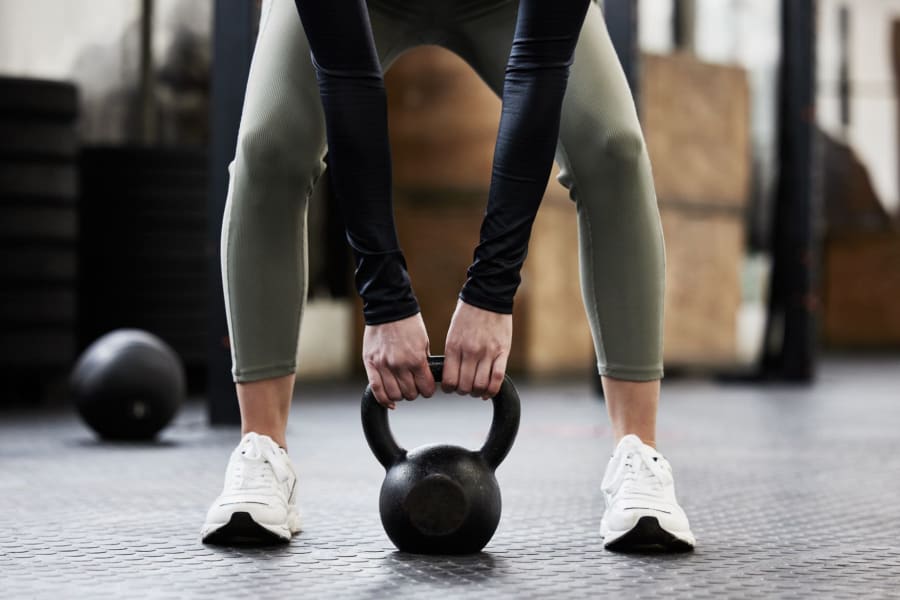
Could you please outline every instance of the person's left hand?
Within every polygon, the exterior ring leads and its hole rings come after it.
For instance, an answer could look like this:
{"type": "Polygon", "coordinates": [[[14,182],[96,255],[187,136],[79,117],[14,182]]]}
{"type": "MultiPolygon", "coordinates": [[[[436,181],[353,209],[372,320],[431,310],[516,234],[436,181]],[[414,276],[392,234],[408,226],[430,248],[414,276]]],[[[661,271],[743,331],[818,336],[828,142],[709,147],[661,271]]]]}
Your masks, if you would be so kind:
{"type": "Polygon", "coordinates": [[[512,315],[493,312],[464,303],[460,300],[453,315],[446,339],[442,386],[444,392],[455,391],[461,395],[466,394],[486,400],[498,395],[505,373],[512,340],[512,315]]]}

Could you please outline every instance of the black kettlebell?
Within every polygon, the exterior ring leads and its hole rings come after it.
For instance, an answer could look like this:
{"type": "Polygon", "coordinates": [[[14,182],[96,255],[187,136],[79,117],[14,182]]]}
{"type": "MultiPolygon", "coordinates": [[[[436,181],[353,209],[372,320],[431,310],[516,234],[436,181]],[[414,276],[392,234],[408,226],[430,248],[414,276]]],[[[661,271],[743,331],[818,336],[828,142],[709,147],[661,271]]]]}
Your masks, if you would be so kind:
{"type": "MultiPolygon", "coordinates": [[[[490,540],[498,525],[501,513],[501,495],[494,473],[513,445],[520,421],[520,406],[518,394],[510,378],[505,377],[498,395],[493,398],[494,415],[487,439],[480,450],[474,451],[451,445],[427,445],[408,451],[398,445],[390,430],[386,409],[378,403],[369,386],[362,398],[362,423],[367,442],[375,456],[387,471],[381,488],[379,505],[382,524],[388,536],[398,549],[406,552],[428,554],[462,554],[479,552],[490,540]]],[[[436,382],[441,381],[444,357],[429,357],[429,365],[436,382]]]]}

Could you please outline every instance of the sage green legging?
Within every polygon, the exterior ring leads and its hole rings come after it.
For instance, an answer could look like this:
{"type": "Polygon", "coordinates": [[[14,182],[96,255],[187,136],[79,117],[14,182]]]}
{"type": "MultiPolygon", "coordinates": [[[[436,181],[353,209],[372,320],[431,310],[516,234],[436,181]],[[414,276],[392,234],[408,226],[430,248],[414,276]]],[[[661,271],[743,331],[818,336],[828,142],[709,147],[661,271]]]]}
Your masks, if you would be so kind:
{"type": "MultiPolygon", "coordinates": [[[[292,374],[297,369],[297,344],[307,289],[307,210],[309,194],[324,168],[325,140],[324,118],[307,42],[293,0],[265,0],[247,89],[223,222],[222,269],[235,381],[248,382],[292,374]]],[[[596,350],[599,373],[621,380],[644,381],[662,378],[662,307],[665,273],[663,240],[649,160],[629,88],[611,43],[598,5],[591,5],[578,43],[563,108],[557,160],[561,167],[560,182],[568,188],[577,210],[582,292],[596,350]]],[[[518,9],[515,0],[450,1],[444,0],[368,0],[377,49],[385,70],[404,51],[423,44],[441,45],[465,59],[495,92],[501,91],[518,9]]]]}

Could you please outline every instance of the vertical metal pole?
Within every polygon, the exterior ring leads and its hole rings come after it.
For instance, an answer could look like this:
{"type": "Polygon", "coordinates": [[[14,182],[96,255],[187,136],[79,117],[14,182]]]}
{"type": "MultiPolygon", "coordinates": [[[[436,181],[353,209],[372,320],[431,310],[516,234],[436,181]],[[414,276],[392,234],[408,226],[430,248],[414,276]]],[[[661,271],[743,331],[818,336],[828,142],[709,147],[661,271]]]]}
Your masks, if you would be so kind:
{"type": "Polygon", "coordinates": [[[696,9],[695,0],[674,0],[673,9],[673,37],[674,47],[678,50],[693,52],[695,47],[695,19],[696,9]]]}
{"type": "Polygon", "coordinates": [[[605,19],[609,34],[625,73],[636,104],[639,108],[639,65],[638,14],[638,0],[604,0],[603,5],[605,19]]]}
{"type": "Polygon", "coordinates": [[[153,145],[157,140],[157,133],[155,95],[155,76],[153,68],[153,44],[154,0],[142,0],[141,31],[140,76],[141,142],[147,145],[153,145]]]}
{"type": "MultiPolygon", "coordinates": [[[[892,24],[891,47],[891,59],[894,78],[894,86],[895,102],[900,101],[900,20],[894,20],[892,24]]],[[[897,123],[897,138],[898,149],[900,149],[900,122],[897,123]]],[[[898,164],[897,172],[897,176],[900,176],[900,164],[898,164]]]]}
{"type": "Polygon", "coordinates": [[[838,78],[839,79],[840,118],[842,129],[843,141],[847,142],[851,120],[851,99],[852,93],[850,73],[850,12],[848,6],[844,5],[839,8],[839,53],[840,57],[838,78]]]}
{"type": "Polygon", "coordinates": [[[780,95],[780,159],[781,165],[774,219],[773,268],[766,350],[763,366],[766,375],[790,381],[806,382],[814,378],[817,343],[818,301],[817,276],[819,258],[820,194],[817,183],[819,168],[815,150],[816,128],[815,84],[816,80],[816,0],[782,0],[782,22],[783,52],[780,95]]]}
{"type": "Polygon", "coordinates": [[[208,244],[210,251],[209,280],[210,315],[208,349],[208,416],[211,424],[240,424],[240,415],[230,371],[231,361],[221,279],[219,253],[221,229],[228,184],[227,168],[234,156],[244,94],[254,45],[258,10],[255,3],[244,0],[215,0],[214,11],[213,44],[212,91],[209,214],[208,244]]]}

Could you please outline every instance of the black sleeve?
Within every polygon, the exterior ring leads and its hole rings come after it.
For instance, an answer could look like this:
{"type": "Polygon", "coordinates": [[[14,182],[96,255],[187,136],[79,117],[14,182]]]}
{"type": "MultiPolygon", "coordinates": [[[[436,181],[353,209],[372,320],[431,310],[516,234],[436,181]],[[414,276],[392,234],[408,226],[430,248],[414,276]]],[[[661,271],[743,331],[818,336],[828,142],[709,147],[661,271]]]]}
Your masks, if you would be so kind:
{"type": "Polygon", "coordinates": [[[363,300],[366,323],[371,325],[398,320],[419,313],[419,307],[412,290],[404,258],[400,250],[393,217],[390,152],[387,128],[387,106],[383,79],[364,0],[295,0],[308,39],[317,76],[326,122],[328,149],[328,174],[345,222],[347,239],[354,253],[356,264],[355,280],[358,292],[363,300]]]}
{"type": "Polygon", "coordinates": [[[461,299],[469,304],[499,313],[511,313],[514,295],[521,281],[520,271],[526,255],[533,222],[549,178],[559,134],[560,113],[576,44],[590,0],[521,0],[514,39],[506,70],[500,125],[495,150],[488,204],[473,262],[468,271],[468,278],[460,294],[461,299]]]}

